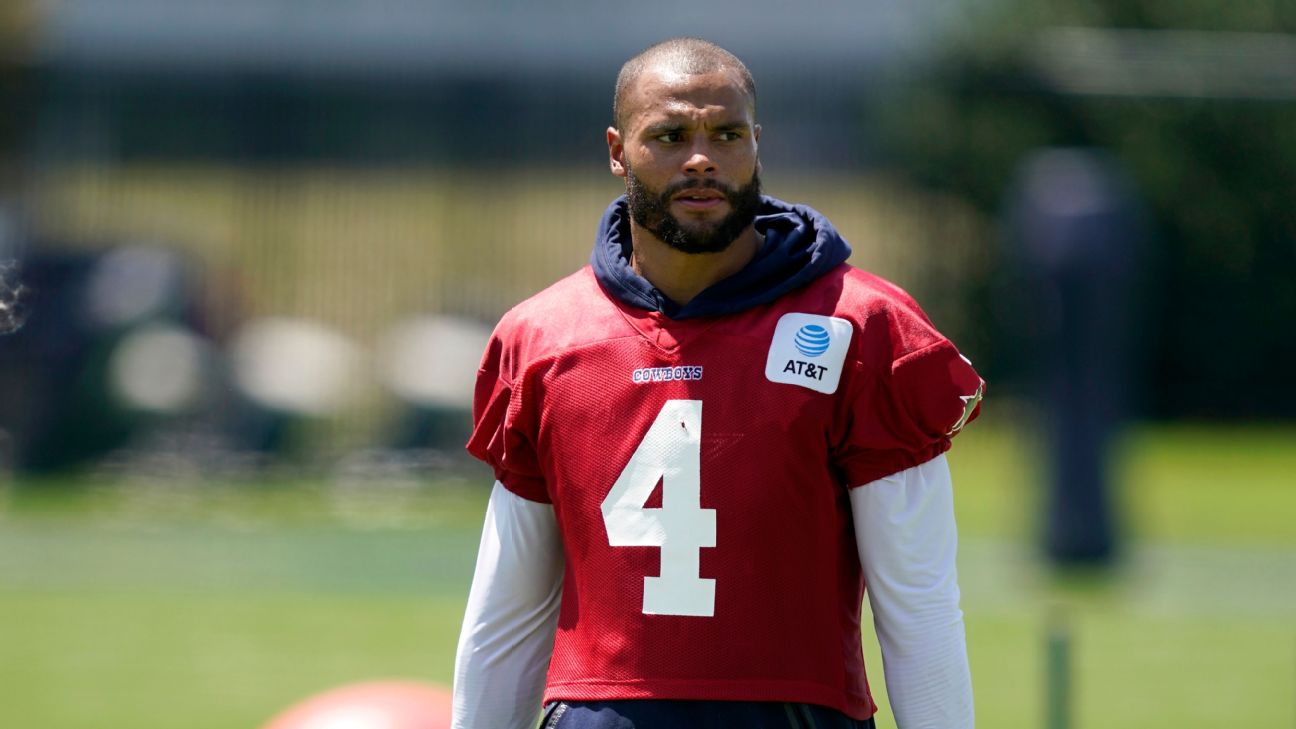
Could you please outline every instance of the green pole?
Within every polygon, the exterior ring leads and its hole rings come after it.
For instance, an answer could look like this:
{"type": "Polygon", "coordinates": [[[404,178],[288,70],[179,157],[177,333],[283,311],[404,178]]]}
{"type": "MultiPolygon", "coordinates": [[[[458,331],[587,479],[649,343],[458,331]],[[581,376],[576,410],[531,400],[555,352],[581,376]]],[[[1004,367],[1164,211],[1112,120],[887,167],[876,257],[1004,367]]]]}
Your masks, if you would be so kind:
{"type": "Polygon", "coordinates": [[[1046,649],[1046,729],[1071,729],[1071,668],[1070,663],[1071,641],[1070,628],[1064,611],[1059,608],[1053,611],[1047,628],[1046,649]]]}

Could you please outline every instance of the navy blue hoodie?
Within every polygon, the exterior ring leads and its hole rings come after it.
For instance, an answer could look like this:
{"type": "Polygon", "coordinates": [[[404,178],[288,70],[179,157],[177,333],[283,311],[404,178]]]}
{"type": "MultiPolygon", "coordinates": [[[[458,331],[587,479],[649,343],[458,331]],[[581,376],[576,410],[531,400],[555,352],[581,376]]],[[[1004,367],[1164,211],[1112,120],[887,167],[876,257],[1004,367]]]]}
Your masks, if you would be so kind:
{"type": "Polygon", "coordinates": [[[606,291],[626,304],[639,308],[659,311],[673,320],[732,314],[773,300],[818,278],[846,260],[852,251],[825,216],[809,207],[789,203],[764,195],[754,225],[765,238],[762,248],[743,269],[705,289],[682,307],[669,299],[633,270],[630,264],[631,246],[630,217],[625,195],[610,203],[602,218],[590,261],[598,281],[606,291]]]}

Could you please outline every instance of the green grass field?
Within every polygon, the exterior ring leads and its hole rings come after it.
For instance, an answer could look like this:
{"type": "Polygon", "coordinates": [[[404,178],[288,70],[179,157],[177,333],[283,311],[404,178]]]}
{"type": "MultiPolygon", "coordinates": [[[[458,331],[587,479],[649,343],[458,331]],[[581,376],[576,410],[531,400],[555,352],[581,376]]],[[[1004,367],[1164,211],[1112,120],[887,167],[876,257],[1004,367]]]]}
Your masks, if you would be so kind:
{"type": "MultiPolygon", "coordinates": [[[[418,486],[376,483],[366,492],[321,482],[256,484],[172,483],[152,479],[135,483],[11,483],[0,487],[0,703],[3,726],[41,728],[257,727],[280,709],[308,695],[346,682],[403,676],[449,684],[460,613],[470,577],[486,490],[457,480],[418,486]]],[[[962,539],[960,566],[980,726],[998,729],[1043,727],[1044,631],[1050,614],[1065,614],[1073,635],[1075,728],[1154,729],[1187,726],[1296,727],[1296,429],[1289,427],[1158,426],[1135,429],[1123,442],[1119,461],[1128,538],[1122,567],[1112,575],[1051,575],[1036,559],[1034,518],[1037,502],[1035,444],[991,423],[980,423],[961,436],[952,454],[962,539]]],[[[876,692],[883,693],[881,664],[872,641],[865,641],[876,692]]],[[[878,726],[895,728],[885,707],[878,726]]]]}

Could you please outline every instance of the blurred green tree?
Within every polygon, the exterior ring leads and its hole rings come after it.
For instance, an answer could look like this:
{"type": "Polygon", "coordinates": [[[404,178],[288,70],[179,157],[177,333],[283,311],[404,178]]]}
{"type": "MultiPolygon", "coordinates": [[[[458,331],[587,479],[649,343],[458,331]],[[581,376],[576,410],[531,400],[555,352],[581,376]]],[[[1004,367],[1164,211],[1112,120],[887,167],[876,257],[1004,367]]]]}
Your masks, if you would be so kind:
{"type": "Polygon", "coordinates": [[[4,0],[0,5],[0,202],[16,184],[18,140],[29,108],[23,99],[23,85],[40,10],[40,0],[4,0]]]}
{"type": "MultiPolygon", "coordinates": [[[[1152,213],[1157,251],[1144,289],[1142,408],[1156,416],[1296,417],[1296,393],[1287,383],[1296,366],[1296,192],[1296,1],[1277,0],[1224,4],[1195,0],[1004,0],[973,12],[946,41],[946,50],[928,66],[898,81],[871,111],[892,163],[922,184],[952,192],[971,201],[988,216],[999,215],[1021,160],[1041,146],[1101,147],[1113,153],[1130,172],[1152,213]]],[[[984,329],[973,336],[991,344],[980,364],[1008,382],[1021,373],[1023,356],[996,303],[997,281],[985,281],[973,286],[984,329]]],[[[994,269],[1005,270],[1012,262],[1000,259],[994,269]]]]}

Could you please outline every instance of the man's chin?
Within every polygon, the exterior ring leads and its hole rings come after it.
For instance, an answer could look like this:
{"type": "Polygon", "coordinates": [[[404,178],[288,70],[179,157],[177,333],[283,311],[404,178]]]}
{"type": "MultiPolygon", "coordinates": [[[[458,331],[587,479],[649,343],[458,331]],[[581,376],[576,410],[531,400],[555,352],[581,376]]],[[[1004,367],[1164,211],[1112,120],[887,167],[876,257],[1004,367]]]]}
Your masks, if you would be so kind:
{"type": "Polygon", "coordinates": [[[679,228],[675,235],[659,236],[667,245],[681,252],[694,255],[719,253],[728,249],[736,241],[737,236],[721,236],[718,231],[718,226],[709,226],[703,229],[690,226],[679,228]]]}
{"type": "Polygon", "coordinates": [[[676,227],[691,239],[706,239],[716,234],[721,226],[721,221],[710,222],[682,220],[676,219],[676,227]]]}

